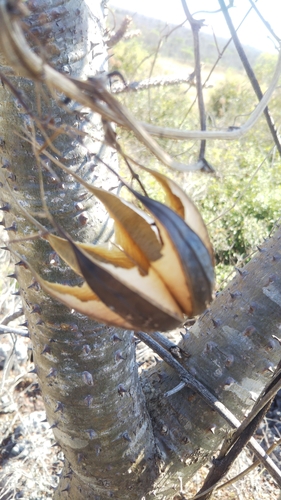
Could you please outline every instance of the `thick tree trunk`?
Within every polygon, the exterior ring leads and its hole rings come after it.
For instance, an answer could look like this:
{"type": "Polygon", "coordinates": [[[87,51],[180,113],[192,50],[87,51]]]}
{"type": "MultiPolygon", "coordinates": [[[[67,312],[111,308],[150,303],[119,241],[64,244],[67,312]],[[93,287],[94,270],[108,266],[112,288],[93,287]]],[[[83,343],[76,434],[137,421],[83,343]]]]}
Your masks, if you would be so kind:
{"type": "MultiPolygon", "coordinates": [[[[281,339],[281,228],[280,227],[245,267],[218,297],[185,336],[179,345],[190,357],[182,359],[182,364],[218,398],[241,421],[251,408],[264,387],[270,379],[275,368],[281,358],[281,342],[275,339],[281,339]]],[[[176,476],[181,476],[184,482],[212,456],[230,428],[200,397],[186,388],[170,397],[163,397],[164,393],[179,385],[179,378],[166,363],[157,363],[156,367],[143,374],[142,381],[158,447],[161,451],[164,463],[169,456],[169,468],[165,477],[161,481],[161,492],[157,498],[172,497],[173,491],[179,484],[176,476]]]]}
{"type": "MultiPolygon", "coordinates": [[[[46,408],[48,421],[52,424],[54,434],[65,455],[65,463],[60,484],[54,498],[66,496],[73,499],[118,497],[130,499],[142,497],[153,483],[157,471],[154,464],[155,450],[151,426],[138,378],[133,336],[132,332],[122,331],[100,325],[70,310],[47,297],[33,281],[31,273],[18,263],[16,270],[34,351],[35,364],[46,408]]],[[[36,1],[34,11],[28,21],[31,31],[40,41],[55,66],[75,77],[83,77],[87,74],[93,75],[102,70],[106,59],[105,47],[103,42],[104,28],[102,3],[92,1],[89,7],[85,1],[36,1]]],[[[18,204],[22,204],[33,216],[42,210],[38,180],[38,168],[29,143],[18,136],[32,131],[30,118],[5,84],[1,88],[1,160],[4,167],[1,171],[1,197],[4,205],[8,204],[5,219],[6,228],[10,228],[11,239],[26,237],[37,230],[24,217],[18,204]]],[[[77,240],[94,241],[106,217],[99,204],[68,176],[57,170],[60,183],[48,172],[43,172],[47,203],[57,221],[77,240]]],[[[96,166],[77,132],[74,136],[61,136],[55,141],[55,145],[67,165],[92,183],[98,177],[99,186],[110,187],[116,184],[116,179],[110,180],[107,171],[96,166]]],[[[48,280],[77,284],[77,278],[67,270],[45,241],[36,240],[13,244],[11,248],[23,256],[48,280]]],[[[33,84],[22,78],[10,78],[32,110],[36,114],[36,104],[41,97],[42,120],[52,120],[56,124],[67,123],[77,129],[90,128],[77,113],[69,114],[52,100],[45,89],[34,88],[33,84]]],[[[95,116],[91,118],[93,136],[102,138],[100,118],[95,116]]],[[[112,165],[116,165],[116,158],[110,150],[107,155],[112,165]]],[[[102,143],[95,139],[95,149],[100,152],[102,143]]],[[[4,74],[11,74],[3,65],[4,74]]]]}
{"type": "MultiPolygon", "coordinates": [[[[186,389],[169,398],[164,398],[163,393],[177,385],[177,377],[168,366],[160,362],[156,368],[138,377],[132,333],[99,325],[53,301],[39,290],[29,271],[19,264],[16,269],[34,348],[35,363],[45,403],[49,422],[53,425],[54,433],[65,454],[65,465],[55,498],[128,499],[173,498],[179,489],[178,475],[185,481],[213,454],[228,430],[228,426],[196,396],[186,389]]],[[[216,300],[183,341],[181,347],[191,355],[185,363],[189,370],[240,419],[251,406],[256,396],[261,392],[281,354],[280,345],[271,335],[280,338],[281,310],[281,259],[279,230],[263,249],[216,300]]],[[[52,54],[52,64],[76,77],[93,74],[102,69],[105,58],[103,39],[102,5],[93,0],[90,8],[85,1],[42,1],[36,3],[36,10],[28,21],[34,35],[40,39],[47,54],[52,54]]],[[[23,217],[19,204],[34,214],[42,211],[38,182],[38,170],[30,145],[16,134],[32,133],[31,120],[5,85],[0,88],[2,117],[0,125],[2,169],[1,174],[3,205],[7,204],[5,222],[12,239],[30,236],[36,229],[23,217]]],[[[99,231],[104,214],[98,204],[68,176],[59,171],[60,183],[46,170],[44,176],[47,202],[56,220],[77,240],[93,241],[99,231]]],[[[12,248],[25,257],[41,275],[51,281],[77,283],[77,278],[57,259],[45,240],[34,240],[13,244],[12,248]]],[[[95,165],[77,133],[77,137],[61,136],[54,144],[67,165],[92,183],[98,175],[98,185],[110,183],[107,174],[95,165]]],[[[79,114],[69,114],[48,97],[46,89],[34,89],[33,85],[21,78],[9,77],[21,92],[21,96],[35,113],[40,94],[43,119],[52,119],[54,123],[67,123],[80,129],[85,125],[79,114]]],[[[92,116],[93,138],[102,130],[98,118],[92,116]]],[[[96,150],[103,149],[96,139],[96,150]]]]}

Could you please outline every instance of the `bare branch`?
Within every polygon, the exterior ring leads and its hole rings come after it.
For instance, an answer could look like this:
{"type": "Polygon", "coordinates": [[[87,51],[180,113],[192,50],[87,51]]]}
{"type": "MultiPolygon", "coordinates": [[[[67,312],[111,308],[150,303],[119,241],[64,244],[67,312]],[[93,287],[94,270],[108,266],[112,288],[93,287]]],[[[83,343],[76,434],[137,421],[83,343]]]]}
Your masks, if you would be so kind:
{"type": "Polygon", "coordinates": [[[107,42],[107,46],[110,48],[117,44],[124,36],[130,25],[132,21],[132,18],[128,16],[126,16],[123,20],[121,24],[119,29],[115,32],[113,32],[109,35],[111,35],[108,41],[107,42]]]}
{"type": "Polygon", "coordinates": [[[281,40],[275,33],[271,27],[268,21],[266,21],[260,12],[257,8],[253,0],[249,0],[250,3],[252,7],[260,18],[261,20],[268,30],[278,43],[279,45],[281,41],[281,40]]]}
{"type": "Polygon", "coordinates": [[[19,335],[25,337],[29,337],[29,333],[25,330],[23,330],[16,328],[8,326],[4,326],[0,325],[0,334],[4,334],[11,333],[19,335]]]}
{"type": "MultiPolygon", "coordinates": [[[[203,25],[203,21],[198,21],[193,18],[190,13],[186,3],[186,0],[182,0],[182,4],[183,8],[191,27],[193,36],[194,54],[194,58],[196,85],[198,103],[198,107],[200,120],[200,127],[201,131],[206,131],[206,116],[204,100],[203,95],[203,89],[201,75],[200,43],[199,34],[200,29],[203,25]]],[[[213,169],[208,163],[205,159],[206,145],[206,141],[204,138],[201,142],[200,147],[198,161],[203,163],[202,170],[213,171],[213,169]]]]}
{"type": "MultiPolygon", "coordinates": [[[[176,371],[179,376],[181,381],[198,394],[210,407],[221,415],[229,424],[233,428],[237,428],[241,425],[238,419],[214,396],[179,363],[170,353],[147,334],[143,332],[136,332],[135,335],[149,346],[155,352],[169,365],[176,371]]],[[[281,485],[281,472],[278,468],[253,437],[251,437],[248,444],[249,446],[275,480],[280,487],[281,485]]]]}
{"type": "Polygon", "coordinates": [[[158,77],[145,79],[137,82],[131,82],[124,85],[113,83],[112,93],[116,94],[120,93],[129,92],[134,92],[148,89],[154,87],[163,87],[168,86],[179,85],[183,83],[187,83],[191,86],[194,86],[194,72],[186,76],[159,76],[158,77]]]}
{"type": "MultiPolygon", "coordinates": [[[[245,52],[241,44],[231,18],[224,2],[224,0],[218,0],[221,7],[222,12],[224,16],[234,42],[235,46],[248,77],[255,92],[260,102],[262,100],[263,96],[259,83],[249,62],[245,52]]],[[[275,125],[266,105],[263,111],[271,134],[275,144],[280,156],[281,156],[281,145],[275,125]]]]}

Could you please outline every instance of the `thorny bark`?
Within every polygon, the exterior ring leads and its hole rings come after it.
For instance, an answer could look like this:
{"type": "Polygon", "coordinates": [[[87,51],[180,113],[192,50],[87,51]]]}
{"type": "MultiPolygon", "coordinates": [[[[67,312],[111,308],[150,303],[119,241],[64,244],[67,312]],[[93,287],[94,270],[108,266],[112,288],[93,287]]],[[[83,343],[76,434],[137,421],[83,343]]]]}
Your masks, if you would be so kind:
{"type": "MultiPolygon", "coordinates": [[[[34,357],[48,419],[53,428],[53,432],[65,455],[65,464],[55,498],[92,499],[114,497],[131,499],[143,496],[153,481],[157,468],[154,464],[155,447],[150,424],[138,378],[132,332],[121,331],[97,324],[48,298],[33,281],[30,272],[18,263],[16,271],[34,351],[34,357]]],[[[103,6],[95,1],[89,8],[85,2],[52,0],[35,2],[28,23],[31,33],[39,39],[48,56],[52,54],[52,64],[75,77],[85,77],[86,73],[93,75],[102,70],[106,55],[103,40],[103,6]]],[[[42,211],[38,181],[38,169],[29,144],[16,134],[32,133],[31,121],[5,84],[1,89],[1,160],[4,167],[1,171],[2,192],[1,197],[8,210],[5,215],[5,224],[12,239],[26,237],[37,230],[23,216],[17,202],[21,203],[32,215],[42,211]]],[[[62,182],[58,183],[48,171],[43,171],[47,203],[56,220],[77,240],[93,241],[105,219],[105,214],[93,198],[70,177],[56,170],[62,182]]],[[[94,116],[91,121],[93,143],[89,140],[81,142],[81,137],[76,132],[71,136],[61,136],[55,141],[55,145],[67,165],[91,182],[98,178],[98,184],[109,188],[117,185],[115,178],[110,179],[106,170],[96,166],[92,153],[97,152],[114,167],[116,159],[109,149],[104,157],[104,148],[96,136],[102,139],[100,119],[94,116]]],[[[90,126],[78,109],[70,114],[64,109],[60,109],[44,89],[37,87],[35,93],[33,84],[23,79],[8,76],[32,111],[36,113],[36,98],[41,95],[42,121],[51,121],[55,124],[66,123],[79,130],[88,130],[90,126]]],[[[45,241],[35,240],[11,245],[13,249],[25,257],[46,279],[76,284],[77,278],[66,269],[45,241]]],[[[5,66],[1,68],[7,76],[12,74],[5,66]]]]}
{"type": "MultiPolygon", "coordinates": [[[[35,361],[49,420],[53,427],[55,435],[65,454],[65,466],[55,498],[90,498],[102,500],[107,498],[128,499],[172,498],[179,490],[179,475],[186,482],[201,465],[211,457],[230,429],[200,398],[187,389],[165,399],[162,394],[178,384],[177,376],[166,364],[160,363],[152,370],[143,373],[140,387],[131,332],[118,331],[99,325],[53,301],[38,290],[30,274],[22,265],[16,265],[17,273],[34,348],[35,361]]],[[[281,274],[280,229],[261,251],[216,300],[180,344],[191,356],[182,363],[241,420],[253,404],[253,400],[262,391],[280,357],[281,346],[271,335],[280,338],[281,274]]],[[[96,55],[103,51],[102,8],[94,1],[92,14],[83,2],[62,2],[54,1],[36,3],[37,14],[33,13],[29,21],[36,36],[42,39],[48,54],[53,54],[53,64],[76,76],[84,76],[86,59],[92,63],[91,74],[100,69],[96,55]]],[[[2,163],[6,168],[1,170],[3,204],[8,204],[5,222],[12,239],[27,236],[35,230],[23,216],[7,185],[11,186],[12,194],[34,214],[41,211],[37,167],[29,144],[10,131],[31,131],[29,118],[5,86],[1,90],[1,153],[2,163]]],[[[76,240],[94,240],[97,230],[96,220],[104,218],[100,208],[70,177],[57,172],[62,181],[58,185],[50,173],[44,172],[47,201],[55,217],[76,240]]],[[[75,279],[55,257],[45,241],[35,240],[12,245],[47,279],[75,283],[75,279]]],[[[62,137],[55,144],[69,166],[93,182],[98,171],[100,185],[109,182],[106,173],[97,169],[86,145],[76,138],[62,137]]],[[[52,118],[56,122],[66,122],[81,129],[84,125],[80,115],[68,114],[48,98],[49,109],[42,98],[42,116],[52,118]]],[[[35,110],[33,85],[21,78],[11,78],[28,99],[29,104],[35,110]]],[[[101,127],[95,118],[95,135],[101,127]]]]}

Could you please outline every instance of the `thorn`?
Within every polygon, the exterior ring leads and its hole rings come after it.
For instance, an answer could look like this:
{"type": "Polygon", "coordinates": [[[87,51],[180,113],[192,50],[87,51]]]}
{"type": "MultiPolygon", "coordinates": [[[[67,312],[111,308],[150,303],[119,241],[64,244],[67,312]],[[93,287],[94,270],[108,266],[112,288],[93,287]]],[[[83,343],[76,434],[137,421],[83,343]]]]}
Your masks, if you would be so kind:
{"type": "Polygon", "coordinates": [[[4,247],[0,247],[0,249],[6,251],[10,251],[10,249],[6,246],[2,246],[4,247]]]}
{"type": "Polygon", "coordinates": [[[263,369],[262,373],[267,372],[267,371],[271,373],[274,373],[274,370],[271,364],[269,364],[263,369]]]}
{"type": "Polygon", "coordinates": [[[55,421],[50,427],[50,429],[56,428],[58,425],[57,421],[56,423],[55,421]]]}
{"type": "Polygon", "coordinates": [[[65,479],[69,478],[70,480],[71,476],[72,478],[73,472],[71,469],[65,476],[62,477],[65,479]]]}
{"type": "Polygon", "coordinates": [[[261,253],[262,252],[266,252],[266,249],[262,248],[258,246],[257,245],[257,250],[261,253]]]}
{"type": "Polygon", "coordinates": [[[10,278],[17,279],[17,275],[15,273],[11,273],[13,274],[7,275],[7,278],[10,278]]]}
{"type": "Polygon", "coordinates": [[[40,354],[42,355],[46,353],[50,353],[51,351],[51,349],[49,345],[47,344],[45,344],[41,353],[40,354]]]}
{"type": "Polygon", "coordinates": [[[131,439],[127,431],[126,431],[122,434],[122,438],[127,441],[130,442],[131,442],[131,439]]]}
{"type": "Polygon", "coordinates": [[[78,211],[83,211],[84,209],[83,204],[79,202],[78,202],[74,204],[75,209],[78,211]]]}
{"type": "Polygon", "coordinates": [[[26,320],[25,322],[19,325],[20,326],[24,327],[28,327],[28,321],[26,320]]]}
{"type": "Polygon", "coordinates": [[[56,378],[57,376],[58,370],[52,367],[51,367],[48,374],[47,373],[46,378],[54,377],[56,378]]]}
{"type": "Polygon", "coordinates": [[[233,268],[241,275],[242,279],[243,278],[249,274],[248,271],[241,269],[240,269],[236,267],[233,268]]]}
{"type": "Polygon", "coordinates": [[[96,436],[97,438],[97,433],[92,429],[88,429],[87,431],[86,429],[86,433],[90,436],[89,437],[91,440],[95,438],[96,436]]]}
{"type": "Polygon", "coordinates": [[[5,212],[9,212],[11,207],[10,208],[10,204],[6,203],[8,204],[6,204],[1,207],[0,206],[0,210],[5,212]]]}
{"type": "Polygon", "coordinates": [[[233,355],[229,355],[226,360],[225,363],[225,367],[229,368],[233,363],[234,361],[234,357],[233,355]]]}
{"type": "Polygon", "coordinates": [[[33,306],[31,311],[30,314],[40,314],[41,312],[41,308],[38,304],[34,304],[34,306],[33,306]]]}
{"type": "Polygon", "coordinates": [[[256,328],[252,325],[249,325],[242,333],[242,335],[247,337],[251,335],[256,332],[256,328]]]}
{"type": "Polygon", "coordinates": [[[82,348],[82,352],[86,355],[88,355],[91,351],[91,350],[90,346],[86,344],[86,346],[85,344],[82,348]]]}
{"type": "Polygon", "coordinates": [[[24,269],[28,269],[28,268],[27,264],[23,261],[22,260],[20,261],[16,263],[15,262],[15,266],[20,266],[26,268],[24,269]]]}
{"type": "Polygon", "coordinates": [[[249,314],[253,314],[256,310],[258,307],[257,303],[254,302],[250,303],[250,305],[248,311],[249,314]]]}
{"type": "Polygon", "coordinates": [[[54,409],[54,413],[58,412],[59,410],[62,414],[64,410],[64,405],[59,401],[57,401],[57,405],[55,411],[54,409]]]}
{"type": "Polygon", "coordinates": [[[13,182],[17,181],[16,180],[16,175],[14,173],[10,173],[7,177],[9,179],[13,182]]]}
{"type": "Polygon", "coordinates": [[[207,342],[203,351],[204,355],[206,353],[208,353],[206,354],[211,353],[218,347],[216,343],[212,341],[208,341],[210,342],[207,342]]]}
{"type": "Polygon", "coordinates": [[[120,384],[118,387],[118,394],[123,397],[123,394],[128,392],[126,388],[125,389],[124,385],[120,384]]]}
{"type": "Polygon", "coordinates": [[[223,388],[229,387],[235,383],[237,382],[231,377],[228,377],[225,381],[224,386],[223,384],[223,388]]]}
{"type": "Polygon", "coordinates": [[[86,371],[85,370],[82,374],[82,379],[85,384],[92,386],[94,385],[93,378],[90,372],[86,371]]]}
{"type": "Polygon", "coordinates": [[[222,323],[220,319],[217,319],[217,320],[213,318],[211,319],[213,324],[215,328],[219,327],[222,323]]]}
{"type": "Polygon", "coordinates": [[[14,296],[20,296],[20,290],[17,291],[12,293],[11,295],[14,296]]]}
{"type": "Polygon", "coordinates": [[[230,295],[232,299],[236,299],[238,297],[242,295],[242,293],[237,291],[233,293],[229,292],[230,295]]]}
{"type": "Polygon", "coordinates": [[[29,371],[28,373],[32,374],[31,373],[37,374],[37,369],[35,366],[35,368],[29,371]]]}
{"type": "Polygon", "coordinates": [[[68,492],[70,489],[70,484],[69,484],[62,490],[60,491],[64,492],[68,492]]]}
{"type": "Polygon", "coordinates": [[[115,333],[112,337],[113,342],[118,342],[123,340],[116,334],[115,333]]]}
{"type": "Polygon", "coordinates": [[[93,397],[91,395],[87,395],[84,399],[85,404],[89,407],[90,407],[93,401],[93,397]]]}
{"type": "Polygon", "coordinates": [[[270,285],[270,283],[274,282],[275,281],[276,281],[277,276],[274,274],[273,274],[269,276],[265,284],[264,283],[264,287],[266,287],[270,285]]]}
{"type": "Polygon", "coordinates": [[[276,349],[276,342],[275,344],[274,340],[270,339],[265,347],[266,350],[270,352],[276,349]]]}
{"type": "Polygon", "coordinates": [[[44,322],[42,319],[40,319],[36,322],[36,326],[39,326],[45,323],[44,322]]]}
{"type": "Polygon", "coordinates": [[[85,226],[87,223],[89,219],[89,217],[86,212],[82,212],[78,217],[79,224],[82,226],[85,226]]]}
{"type": "Polygon", "coordinates": [[[31,289],[33,289],[34,287],[35,291],[40,291],[41,288],[39,284],[36,280],[32,280],[34,281],[26,288],[31,289]]]}
{"type": "Polygon", "coordinates": [[[215,424],[211,424],[210,428],[208,430],[213,434],[215,434],[215,430],[217,426],[215,424]]]}
{"type": "Polygon", "coordinates": [[[57,442],[55,442],[52,446],[51,444],[51,448],[56,447],[60,447],[60,444],[57,442]]]}
{"type": "Polygon", "coordinates": [[[115,362],[118,362],[122,360],[123,360],[127,359],[125,358],[120,350],[117,350],[115,353],[115,362]]]}
{"type": "Polygon", "coordinates": [[[5,164],[2,164],[1,168],[4,169],[5,169],[9,170],[11,167],[9,161],[6,160],[4,163],[5,164]]]}
{"type": "Polygon", "coordinates": [[[13,224],[9,227],[4,229],[4,230],[9,231],[17,232],[17,226],[15,222],[13,222],[13,224]]]}

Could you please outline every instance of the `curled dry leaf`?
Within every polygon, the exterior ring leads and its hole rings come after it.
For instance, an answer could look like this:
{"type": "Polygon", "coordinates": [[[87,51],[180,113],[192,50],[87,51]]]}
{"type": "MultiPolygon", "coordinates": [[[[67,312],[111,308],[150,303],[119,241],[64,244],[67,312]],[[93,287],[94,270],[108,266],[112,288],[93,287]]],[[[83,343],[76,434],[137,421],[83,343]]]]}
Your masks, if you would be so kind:
{"type": "Polygon", "coordinates": [[[113,194],[83,182],[84,186],[102,201],[115,223],[115,244],[95,245],[74,242],[60,227],[61,238],[49,233],[45,237],[52,247],[69,266],[85,280],[81,287],[74,287],[45,281],[33,271],[42,288],[49,294],[71,308],[102,322],[127,328],[151,331],[159,330],[164,331],[171,330],[183,322],[186,315],[190,317],[203,312],[211,300],[214,278],[212,249],[206,228],[200,214],[192,202],[176,183],[159,173],[146,169],[160,182],[166,193],[167,205],[144,196],[127,186],[150,214],[150,216],[113,194]]]}

